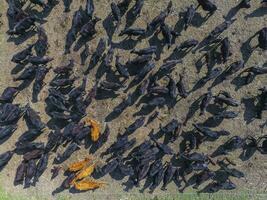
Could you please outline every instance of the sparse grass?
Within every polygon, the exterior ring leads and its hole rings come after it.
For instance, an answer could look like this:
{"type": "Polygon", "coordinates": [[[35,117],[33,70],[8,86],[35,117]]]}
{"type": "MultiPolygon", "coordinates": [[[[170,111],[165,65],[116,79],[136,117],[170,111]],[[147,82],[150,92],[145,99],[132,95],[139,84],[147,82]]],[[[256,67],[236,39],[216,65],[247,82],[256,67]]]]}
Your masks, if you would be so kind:
{"type": "MultiPolygon", "coordinates": [[[[19,196],[17,193],[14,195],[8,194],[1,186],[0,189],[0,200],[30,200],[28,199],[33,200],[48,200],[50,199],[44,198],[36,197],[32,196],[29,198],[23,196],[19,196]]],[[[60,196],[55,199],[57,200],[70,200],[70,198],[60,196]]]]}
{"type": "Polygon", "coordinates": [[[22,197],[14,196],[9,194],[4,190],[0,187],[0,200],[27,200],[23,198],[22,197]]]}
{"type": "Polygon", "coordinates": [[[153,198],[145,197],[146,198],[139,196],[141,197],[129,197],[121,198],[121,200],[260,200],[267,199],[267,194],[260,194],[252,193],[254,194],[246,193],[237,193],[239,194],[233,193],[227,193],[223,192],[225,193],[207,194],[199,194],[201,195],[194,193],[172,195],[161,196],[157,196],[153,198]]]}
{"type": "MultiPolygon", "coordinates": [[[[117,200],[119,199],[122,200],[263,200],[267,199],[267,194],[260,194],[248,192],[235,193],[231,192],[228,193],[224,192],[218,192],[220,193],[210,194],[185,193],[183,194],[180,193],[173,195],[168,194],[163,196],[164,195],[161,195],[153,197],[145,195],[138,194],[134,195],[129,195],[129,197],[126,193],[125,197],[121,196],[120,198],[113,198],[117,200]]],[[[23,196],[19,196],[18,194],[12,195],[14,194],[8,194],[1,186],[0,189],[0,200],[28,200],[30,199],[23,196]]],[[[29,198],[32,200],[48,200],[47,198],[43,198],[39,196],[38,197],[33,195],[29,198]]],[[[71,198],[69,197],[59,196],[55,199],[58,200],[71,200],[71,198]]],[[[95,200],[99,200],[96,197],[92,199],[95,200]]],[[[103,198],[98,198],[101,199],[103,198]]]]}
{"type": "Polygon", "coordinates": [[[57,200],[70,200],[70,198],[64,197],[58,197],[57,200]]]}
{"type": "MultiPolygon", "coordinates": [[[[262,194],[247,192],[236,193],[230,192],[229,193],[223,192],[218,192],[220,193],[208,194],[186,193],[182,194],[180,193],[173,195],[168,194],[163,196],[164,195],[161,195],[153,197],[145,195],[138,194],[134,195],[129,195],[129,197],[126,193],[125,197],[121,197],[117,199],[115,197],[116,200],[120,199],[121,200],[263,200],[267,199],[267,194],[262,194]]],[[[1,187],[0,188],[0,200],[28,200],[30,199],[23,196],[19,196],[18,194],[13,195],[8,193],[1,187]]],[[[31,200],[48,200],[47,198],[43,198],[39,196],[34,197],[34,195],[30,197],[31,200]]],[[[58,200],[71,200],[71,198],[69,197],[59,196],[55,199],[58,200]]],[[[92,199],[95,200],[99,200],[96,197],[92,199]]]]}
{"type": "Polygon", "coordinates": [[[148,200],[208,200],[206,199],[211,200],[259,200],[266,199],[267,195],[262,195],[252,194],[254,195],[246,194],[237,194],[223,193],[219,193],[217,194],[200,194],[202,195],[194,194],[184,194],[170,195],[166,195],[166,197],[161,196],[163,197],[145,198],[137,198],[139,199],[131,198],[125,198],[125,200],[148,200]]]}

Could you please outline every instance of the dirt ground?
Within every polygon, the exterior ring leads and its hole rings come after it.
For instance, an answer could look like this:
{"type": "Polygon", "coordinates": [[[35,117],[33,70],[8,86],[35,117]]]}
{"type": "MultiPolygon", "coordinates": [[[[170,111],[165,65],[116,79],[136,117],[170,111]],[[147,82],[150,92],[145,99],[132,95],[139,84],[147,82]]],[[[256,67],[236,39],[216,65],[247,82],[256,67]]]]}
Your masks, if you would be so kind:
{"type": "MultiPolygon", "coordinates": [[[[126,197],[130,195],[143,195],[147,196],[174,194],[178,192],[174,183],[170,184],[167,191],[156,190],[152,195],[147,192],[140,193],[141,188],[133,188],[125,193],[123,183],[128,179],[118,180],[112,179],[108,174],[102,180],[109,184],[103,188],[92,192],[73,194],[68,191],[52,196],[51,194],[61,183],[63,179],[63,174],[54,180],[50,181],[50,166],[45,172],[36,187],[25,190],[20,186],[12,186],[16,168],[23,157],[15,155],[6,167],[1,171],[1,180],[3,188],[8,192],[24,196],[30,199],[52,199],[62,195],[70,199],[117,199],[126,197]]],[[[267,118],[255,119],[251,118],[256,111],[247,99],[258,94],[257,89],[267,85],[266,75],[258,76],[250,85],[239,88],[228,80],[213,88],[211,92],[215,94],[222,90],[230,92],[232,96],[242,102],[241,106],[230,109],[239,112],[239,116],[232,120],[224,120],[215,130],[224,129],[231,132],[231,136],[221,138],[215,142],[206,142],[200,147],[200,151],[211,153],[221,144],[234,135],[246,136],[251,135],[256,137],[266,134],[266,127],[260,128],[267,118]]],[[[233,54],[226,64],[220,65],[223,69],[233,62],[243,58],[246,62],[246,67],[267,64],[267,54],[256,48],[250,56],[247,46],[243,44],[260,29],[267,25],[267,8],[259,9],[260,1],[252,1],[252,7],[248,9],[242,9],[235,16],[238,20],[222,35],[229,37],[232,47],[233,54]]],[[[47,22],[43,24],[48,36],[50,45],[48,55],[55,59],[50,63],[54,67],[67,62],[72,57],[75,61],[75,75],[81,75],[86,69],[91,59],[87,59],[85,67],[80,65],[80,53],[84,48],[72,50],[70,55],[64,55],[64,49],[66,33],[70,28],[73,14],[81,5],[85,5],[86,0],[77,0],[71,4],[71,12],[63,13],[63,1],[60,1],[46,18],[47,22]]],[[[138,116],[133,117],[133,113],[139,112],[143,104],[130,106],[118,117],[111,121],[106,118],[119,103],[124,100],[128,94],[120,92],[117,97],[99,99],[93,102],[88,109],[88,116],[98,120],[103,127],[105,123],[109,123],[111,130],[111,137],[104,147],[93,154],[97,157],[112,144],[118,133],[122,133],[138,116]]],[[[0,92],[8,86],[18,86],[20,82],[12,82],[16,72],[14,63],[10,62],[12,55],[22,49],[27,45],[36,41],[36,35],[30,38],[25,38],[26,41],[21,44],[17,44],[17,40],[10,39],[6,32],[8,28],[8,23],[6,15],[7,5],[6,1],[0,1],[1,20],[0,31],[0,65],[1,69],[0,80],[0,92]]],[[[234,193],[249,191],[260,193],[267,193],[267,157],[256,152],[248,161],[243,161],[237,157],[242,152],[238,151],[228,156],[237,164],[236,168],[244,172],[247,176],[242,179],[231,179],[239,187],[234,193]]],[[[158,67],[172,54],[174,47],[186,39],[193,38],[202,41],[211,30],[224,21],[223,16],[227,16],[228,12],[237,4],[237,0],[216,1],[219,10],[207,21],[201,25],[201,19],[207,14],[200,9],[193,25],[186,32],[182,31],[180,36],[176,39],[175,44],[168,50],[165,45],[160,56],[155,59],[158,67]]],[[[188,98],[180,100],[172,109],[164,108],[160,109],[160,118],[156,120],[147,127],[142,127],[129,137],[135,137],[139,144],[147,137],[152,128],[157,130],[160,124],[164,125],[174,118],[184,122],[189,112],[189,108],[200,96],[206,92],[211,83],[210,82],[202,88],[191,93],[188,98]]],[[[127,50],[132,46],[139,48],[155,44],[162,46],[162,35],[154,36],[137,42],[129,41],[124,37],[118,37],[118,32],[124,28],[127,13],[123,18],[121,27],[114,33],[112,41],[117,48],[114,55],[121,54],[124,62],[133,57],[127,50]]],[[[203,67],[198,74],[195,63],[203,53],[197,52],[195,54],[190,53],[183,58],[183,64],[178,65],[172,75],[178,79],[178,74],[185,70],[186,84],[190,90],[200,78],[205,76],[207,67],[203,67]]],[[[100,37],[107,37],[107,32],[112,32],[112,27],[110,19],[110,0],[95,0],[96,15],[103,20],[97,25],[98,35],[88,43],[92,54],[100,37]],[[103,25],[108,28],[103,29],[103,25]]],[[[162,11],[167,5],[168,1],[162,0],[150,0],[145,2],[141,17],[134,22],[133,27],[146,28],[146,24],[162,11]]],[[[31,85],[19,93],[14,102],[25,105],[29,102],[33,108],[40,113],[44,122],[49,122],[49,118],[45,113],[45,105],[44,100],[47,95],[48,84],[43,88],[38,103],[31,103],[32,85],[31,85]]],[[[168,24],[178,29],[183,21],[179,17],[179,13],[192,3],[197,4],[192,0],[173,1],[174,9],[172,13],[167,19],[168,24]]],[[[26,125],[24,121],[20,120],[18,129],[9,140],[0,145],[0,153],[13,149],[16,139],[25,131],[26,125]]],[[[196,122],[201,123],[207,120],[211,113],[201,117],[198,110],[189,120],[183,130],[185,132],[192,130],[192,123],[196,122]]],[[[73,154],[71,158],[63,163],[63,167],[88,155],[88,150],[83,149],[73,154]]],[[[88,78],[88,91],[95,84],[95,75],[101,73],[97,66],[90,71],[88,78]]],[[[179,139],[172,146],[177,152],[181,139],[179,139]]],[[[51,70],[46,79],[47,83],[54,77],[51,70]]],[[[36,140],[46,141],[47,132],[36,140]]],[[[249,43],[252,47],[257,44],[255,38],[249,43]]],[[[56,154],[51,154],[50,165],[56,154]]],[[[36,7],[36,13],[42,10],[36,7]]],[[[128,93],[132,92],[136,88],[132,88],[128,93]]],[[[193,192],[188,189],[184,192],[193,192]]],[[[130,8],[134,5],[132,1],[130,8]]]]}

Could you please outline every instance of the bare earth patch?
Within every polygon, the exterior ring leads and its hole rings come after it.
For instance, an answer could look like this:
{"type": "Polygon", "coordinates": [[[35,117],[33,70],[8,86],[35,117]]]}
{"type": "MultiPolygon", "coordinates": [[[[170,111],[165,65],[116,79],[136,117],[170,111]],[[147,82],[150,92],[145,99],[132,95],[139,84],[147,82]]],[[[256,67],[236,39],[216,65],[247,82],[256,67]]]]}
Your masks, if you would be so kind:
{"type": "MultiPolygon", "coordinates": [[[[178,190],[174,183],[170,184],[167,191],[156,190],[152,195],[147,192],[141,193],[143,182],[140,188],[134,188],[124,192],[125,186],[121,185],[128,179],[118,180],[113,179],[108,175],[102,179],[109,184],[104,187],[93,192],[88,192],[72,194],[68,191],[52,196],[52,191],[59,187],[63,179],[63,173],[54,180],[50,182],[50,170],[55,154],[50,155],[50,165],[36,186],[25,190],[20,186],[12,186],[17,166],[21,161],[23,157],[15,155],[9,163],[1,172],[1,184],[5,191],[31,199],[55,199],[62,195],[68,199],[125,199],[144,195],[149,197],[176,194],[178,190]]],[[[63,13],[64,8],[62,0],[55,7],[47,18],[44,27],[48,35],[50,45],[48,55],[54,58],[51,65],[55,67],[66,62],[72,57],[75,61],[75,73],[79,77],[89,64],[89,59],[84,67],[80,65],[80,53],[83,47],[76,51],[72,51],[70,55],[63,55],[66,34],[70,27],[73,14],[81,5],[85,6],[86,0],[75,0],[71,6],[71,12],[63,13]]],[[[238,19],[222,36],[229,36],[234,54],[226,64],[220,67],[224,68],[233,62],[242,59],[240,48],[245,41],[263,27],[267,25],[267,14],[258,17],[252,14],[260,7],[260,1],[253,1],[251,9],[243,9],[234,16],[238,19]]],[[[237,164],[236,168],[246,173],[246,178],[240,179],[231,179],[239,188],[232,192],[237,194],[246,191],[261,193],[267,193],[267,157],[258,153],[254,154],[248,161],[241,161],[238,157],[241,152],[234,152],[228,156],[237,164]]],[[[200,146],[200,151],[211,153],[221,144],[233,135],[248,136],[260,136],[266,133],[266,127],[259,128],[265,122],[266,116],[261,120],[249,120],[250,107],[243,105],[232,109],[239,112],[238,118],[231,120],[224,120],[217,129],[224,129],[231,132],[231,136],[221,138],[215,142],[206,142],[200,146]]],[[[14,44],[6,33],[8,29],[8,23],[6,15],[7,3],[3,0],[0,4],[1,21],[4,25],[0,25],[0,65],[1,69],[0,80],[0,92],[8,86],[15,86],[20,83],[13,82],[11,72],[15,65],[10,61],[13,54],[36,40],[36,36],[32,37],[19,45],[14,44]]],[[[176,39],[176,44],[169,50],[165,46],[159,59],[156,63],[158,67],[171,54],[174,47],[186,39],[193,38],[201,40],[215,27],[224,21],[222,16],[226,16],[230,9],[236,5],[237,1],[231,0],[227,1],[216,1],[219,10],[206,22],[198,28],[198,23],[190,27],[176,39]]],[[[153,127],[156,131],[161,124],[165,125],[173,118],[183,121],[185,120],[191,104],[201,95],[206,92],[211,83],[192,93],[188,98],[180,100],[171,111],[166,108],[160,109],[160,118],[148,126],[137,130],[130,138],[135,137],[139,145],[147,136],[153,127]]],[[[97,157],[113,143],[118,133],[122,133],[137,117],[132,117],[143,105],[133,106],[125,110],[120,116],[109,123],[111,130],[111,136],[108,142],[93,155],[97,157]]],[[[240,100],[244,97],[251,97],[257,94],[257,89],[267,85],[267,80],[265,75],[256,78],[253,83],[237,90],[230,80],[225,81],[212,90],[215,94],[222,90],[226,90],[232,94],[234,98],[240,100]]],[[[180,72],[185,69],[187,87],[192,88],[198,80],[206,74],[205,66],[198,74],[194,63],[202,54],[198,52],[189,54],[183,59],[184,63],[178,66],[172,74],[176,78],[180,72]]],[[[103,128],[106,116],[128,95],[122,93],[116,98],[94,101],[88,109],[88,116],[100,121],[103,128]]],[[[132,26],[146,28],[147,23],[157,15],[166,7],[168,0],[150,0],[145,2],[141,16],[132,26]]],[[[39,103],[31,103],[32,84],[17,96],[14,102],[25,105],[29,102],[34,109],[40,112],[44,122],[48,122],[49,118],[45,113],[45,105],[44,100],[47,95],[48,84],[44,87],[41,93],[39,103]]],[[[98,35],[88,44],[92,54],[100,37],[107,37],[102,23],[111,12],[110,6],[111,0],[95,0],[96,15],[103,20],[97,25],[98,35]]],[[[175,10],[172,15],[167,18],[167,23],[174,27],[179,19],[179,13],[192,3],[197,4],[192,0],[173,1],[175,10]]],[[[21,119],[18,124],[19,128],[8,141],[0,145],[0,153],[13,149],[17,139],[25,130],[27,124],[21,119]]],[[[246,67],[267,63],[267,53],[256,48],[247,62],[246,67]]],[[[189,131],[193,129],[192,124],[196,122],[200,123],[205,121],[210,115],[199,116],[198,110],[188,122],[183,131],[189,131]]],[[[70,159],[63,163],[64,169],[69,163],[84,158],[89,152],[84,149],[74,153],[70,159]]],[[[162,37],[159,33],[159,39],[155,38],[146,39],[136,43],[136,48],[144,47],[155,41],[160,44],[162,37]]],[[[98,71],[98,65],[90,71],[88,78],[88,90],[95,84],[95,75],[98,71]]],[[[121,54],[124,62],[133,57],[127,50],[117,48],[115,54],[121,54]]],[[[118,37],[117,31],[113,37],[113,43],[119,44],[126,38],[118,37]]],[[[176,153],[179,148],[180,138],[172,146],[176,153]]],[[[47,133],[36,139],[40,141],[46,141],[47,133]]],[[[46,78],[47,83],[55,76],[50,72],[46,78]]],[[[125,15],[119,31],[125,26],[125,15]]],[[[205,16],[205,12],[199,9],[200,16],[205,16]]],[[[255,45],[257,41],[253,40],[251,45],[255,45]]],[[[194,192],[189,188],[185,192],[194,192]]],[[[248,56],[246,51],[243,56],[248,56]]]]}

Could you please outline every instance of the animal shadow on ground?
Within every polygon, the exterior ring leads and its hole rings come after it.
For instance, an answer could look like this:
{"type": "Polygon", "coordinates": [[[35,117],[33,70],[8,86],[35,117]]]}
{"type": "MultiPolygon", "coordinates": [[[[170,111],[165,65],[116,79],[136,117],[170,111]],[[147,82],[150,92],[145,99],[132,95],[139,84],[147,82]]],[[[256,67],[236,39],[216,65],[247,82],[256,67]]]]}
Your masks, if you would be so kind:
{"type": "Polygon", "coordinates": [[[142,97],[141,97],[139,101],[137,102],[136,107],[139,107],[142,103],[142,106],[139,111],[136,112],[132,115],[135,116],[140,116],[147,115],[154,111],[154,109],[157,107],[153,106],[146,106],[147,102],[152,99],[151,98],[151,97],[146,95],[142,97]]]}
{"type": "MultiPolygon", "coordinates": [[[[61,129],[68,125],[70,123],[66,120],[53,119],[51,118],[47,123],[48,128],[55,130],[58,128],[62,128],[61,129]]],[[[46,114],[50,116],[50,112],[53,111],[55,111],[55,109],[50,103],[47,98],[45,101],[47,106],[46,106],[45,110],[46,114]]]]}
{"type": "Polygon", "coordinates": [[[257,116],[257,109],[255,103],[255,98],[253,97],[249,97],[247,98],[245,97],[241,99],[241,103],[244,104],[244,116],[243,116],[246,123],[246,124],[250,124],[257,116]]]}
{"type": "Polygon", "coordinates": [[[186,125],[187,123],[194,115],[199,108],[200,103],[201,99],[201,97],[200,97],[194,101],[190,106],[187,115],[186,113],[186,117],[185,120],[183,124],[186,125]]]}
{"type": "Polygon", "coordinates": [[[201,142],[197,139],[196,135],[197,136],[195,131],[194,130],[190,130],[190,131],[183,132],[181,135],[182,139],[180,144],[179,145],[179,152],[182,153],[186,151],[187,147],[187,142],[191,143],[190,144],[190,148],[195,148],[195,144],[197,147],[200,143],[201,142]]]}
{"type": "Polygon", "coordinates": [[[182,59],[193,49],[191,48],[187,50],[175,50],[175,48],[168,58],[165,59],[164,62],[172,60],[177,60],[182,59]]]}
{"type": "Polygon", "coordinates": [[[200,79],[199,79],[193,87],[190,92],[190,93],[194,92],[199,89],[203,87],[207,82],[205,82],[203,81],[205,77],[204,77],[200,79]]]}
{"type": "Polygon", "coordinates": [[[135,185],[134,182],[130,176],[129,179],[125,182],[121,184],[124,186],[125,186],[124,191],[128,192],[129,191],[134,188],[135,185]]]}
{"type": "Polygon", "coordinates": [[[112,42],[112,47],[116,48],[117,49],[130,50],[134,48],[135,48],[135,47],[139,41],[140,40],[134,39],[131,38],[131,37],[127,37],[125,38],[121,41],[117,43],[112,42]]]}
{"type": "Polygon", "coordinates": [[[125,29],[126,29],[132,26],[138,17],[136,17],[133,13],[133,12],[135,8],[135,6],[133,6],[126,14],[126,21],[124,30],[125,29]]]}
{"type": "Polygon", "coordinates": [[[83,46],[88,42],[94,39],[94,37],[83,37],[83,36],[79,38],[74,47],[73,50],[77,52],[78,51],[79,51],[81,47],[82,49],[82,45],[83,46]]]}
{"type": "Polygon", "coordinates": [[[230,77],[226,77],[226,73],[227,67],[226,70],[222,72],[219,76],[216,77],[214,81],[213,81],[211,85],[208,89],[209,90],[210,90],[214,87],[220,84],[226,80],[230,79],[228,78],[230,77]]]}
{"type": "Polygon", "coordinates": [[[224,16],[224,18],[226,21],[230,21],[238,12],[240,9],[239,5],[236,6],[231,8],[227,14],[228,15],[224,16]]]}
{"type": "Polygon", "coordinates": [[[16,65],[11,71],[11,73],[12,75],[17,74],[25,68],[26,64],[16,64],[16,65]]]}
{"type": "MultiPolygon", "coordinates": [[[[206,110],[213,115],[224,111],[227,109],[224,107],[222,107],[216,104],[210,104],[207,108],[206,110]]],[[[223,120],[224,119],[214,119],[214,117],[211,117],[209,118],[201,125],[211,127],[216,127],[220,125],[223,120]]]]}
{"type": "Polygon", "coordinates": [[[235,77],[231,82],[231,84],[235,85],[235,91],[237,91],[243,87],[243,86],[247,85],[246,82],[247,78],[246,76],[242,76],[242,73],[241,73],[235,77]]]}
{"type": "Polygon", "coordinates": [[[114,108],[112,112],[107,115],[105,119],[106,122],[109,122],[115,119],[128,107],[134,104],[138,99],[139,97],[139,92],[137,88],[132,94],[128,94],[132,96],[129,96],[127,97],[123,100],[114,108]],[[131,100],[130,105],[126,101],[127,98],[131,98],[131,100]]]}
{"type": "MultiPolygon", "coordinates": [[[[144,193],[146,189],[150,187],[151,186],[153,182],[153,178],[149,177],[147,177],[143,186],[142,189],[138,190],[142,193],[144,193]]],[[[152,191],[149,192],[152,193],[152,191]]]]}
{"type": "MultiPolygon", "coordinates": [[[[0,145],[4,144],[14,133],[15,132],[11,132],[13,133],[4,138],[0,139],[0,145]]],[[[0,173],[2,169],[0,167],[0,173]]]]}
{"type": "Polygon", "coordinates": [[[156,53],[155,51],[156,58],[155,56],[155,60],[160,60],[161,56],[161,54],[165,45],[164,42],[164,38],[163,40],[159,39],[159,32],[155,32],[151,38],[150,37],[149,42],[150,46],[156,46],[157,48],[156,53]]]}
{"type": "Polygon", "coordinates": [[[242,152],[239,157],[242,161],[246,161],[248,160],[256,153],[257,149],[256,147],[251,147],[247,146],[249,147],[244,148],[242,152]]]}
{"type": "Polygon", "coordinates": [[[196,12],[192,21],[192,26],[199,28],[200,27],[209,19],[207,17],[203,17],[199,14],[201,13],[196,12]]]}
{"type": "Polygon", "coordinates": [[[107,16],[103,21],[103,26],[106,31],[107,34],[109,39],[111,40],[109,41],[112,41],[112,37],[116,30],[116,25],[114,25],[113,20],[113,18],[111,14],[107,16]]]}
{"type": "MultiPolygon", "coordinates": [[[[103,88],[99,87],[97,90],[96,100],[100,100],[112,98],[117,98],[115,97],[119,96],[119,91],[107,90],[103,88]]],[[[120,82],[119,80],[119,76],[115,75],[114,72],[102,65],[101,66],[101,67],[106,68],[109,72],[107,73],[105,72],[108,72],[104,70],[100,73],[106,73],[106,78],[106,80],[112,82],[116,82],[116,83],[120,82]]],[[[97,78],[99,79],[102,77],[97,78]]]]}
{"type": "Polygon", "coordinates": [[[253,52],[253,49],[250,44],[252,40],[256,35],[253,35],[253,36],[247,39],[242,45],[240,49],[241,55],[242,53],[242,58],[245,64],[246,64],[253,52]]]}
{"type": "Polygon", "coordinates": [[[122,112],[127,108],[123,106],[125,105],[124,101],[122,101],[119,105],[114,108],[114,109],[115,110],[110,113],[105,117],[105,121],[108,122],[112,121],[118,117],[119,117],[122,112]],[[122,107],[125,109],[122,109],[119,111],[116,110],[116,108],[120,108],[122,107]]]}
{"type": "Polygon", "coordinates": [[[258,8],[251,13],[245,16],[246,21],[248,18],[261,17],[267,14],[267,12],[266,8],[262,7],[258,8]]]}
{"type": "Polygon", "coordinates": [[[222,188],[218,187],[214,187],[214,183],[222,183],[226,182],[229,178],[229,175],[220,168],[216,171],[215,172],[215,177],[211,179],[214,181],[210,183],[209,184],[199,191],[197,192],[200,193],[213,193],[217,192],[222,188]]]}
{"type": "Polygon", "coordinates": [[[20,35],[16,37],[12,36],[8,38],[10,39],[6,40],[9,42],[13,42],[17,45],[19,45],[23,43],[27,40],[34,36],[37,32],[36,30],[30,30],[26,32],[22,35],[20,35]]]}
{"type": "Polygon", "coordinates": [[[62,185],[60,186],[53,191],[52,190],[52,195],[55,196],[55,195],[60,193],[64,191],[65,189],[62,185]]]}
{"type": "Polygon", "coordinates": [[[20,85],[18,87],[19,90],[21,91],[30,86],[30,85],[33,81],[33,79],[29,79],[31,80],[26,80],[22,81],[20,85]]]}
{"type": "MultiPolygon", "coordinates": [[[[180,16],[178,20],[174,26],[173,31],[177,33],[179,36],[183,30],[184,26],[184,20],[182,16],[185,14],[181,13],[180,12],[180,16]]],[[[175,43],[175,41],[172,42],[175,43]]]]}
{"type": "MultiPolygon", "coordinates": [[[[33,90],[32,93],[32,100],[31,100],[33,103],[37,103],[39,98],[39,94],[40,94],[43,88],[44,84],[45,85],[43,82],[42,86],[43,87],[37,90],[33,90]]],[[[34,85],[37,84],[36,81],[33,83],[34,85]]]]}

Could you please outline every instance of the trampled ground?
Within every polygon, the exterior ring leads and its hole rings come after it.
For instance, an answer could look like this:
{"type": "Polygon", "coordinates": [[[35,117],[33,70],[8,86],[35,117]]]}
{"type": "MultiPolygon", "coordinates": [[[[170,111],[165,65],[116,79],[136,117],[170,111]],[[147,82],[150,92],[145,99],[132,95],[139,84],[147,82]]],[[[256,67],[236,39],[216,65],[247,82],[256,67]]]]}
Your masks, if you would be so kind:
{"type": "MultiPolygon", "coordinates": [[[[52,197],[52,191],[59,187],[63,179],[63,174],[54,180],[50,182],[50,170],[55,154],[51,154],[50,166],[41,178],[36,187],[25,190],[20,186],[12,186],[16,169],[23,157],[15,155],[9,163],[1,172],[1,185],[6,192],[32,199],[51,199],[63,196],[69,199],[125,199],[130,196],[144,195],[150,197],[157,195],[176,194],[178,190],[173,182],[169,185],[167,192],[157,189],[152,195],[146,190],[141,194],[143,184],[138,188],[132,188],[126,192],[123,183],[128,179],[116,180],[108,175],[102,179],[109,184],[103,188],[93,192],[77,193],[73,194],[66,190],[52,197]]],[[[234,0],[229,1],[215,1],[219,9],[210,19],[202,24],[201,22],[206,13],[200,8],[193,24],[186,32],[182,31],[181,36],[176,39],[175,44],[169,49],[161,44],[163,36],[159,34],[137,42],[122,37],[118,37],[118,33],[125,27],[127,13],[124,16],[120,28],[114,33],[112,41],[117,48],[114,55],[121,54],[123,62],[133,57],[128,50],[133,47],[139,48],[157,44],[161,50],[161,54],[156,55],[156,64],[158,68],[172,53],[174,47],[186,39],[193,38],[201,40],[219,24],[224,21],[223,16],[227,16],[232,8],[238,3],[234,0]]],[[[237,21],[231,25],[229,29],[222,34],[228,36],[232,44],[233,55],[226,64],[220,65],[223,69],[233,62],[243,58],[246,62],[246,67],[267,64],[267,54],[258,49],[249,54],[249,47],[243,44],[259,30],[267,24],[267,8],[260,8],[260,1],[252,2],[251,9],[243,9],[236,14],[237,21]]],[[[249,98],[258,94],[257,89],[267,85],[266,75],[259,76],[249,85],[239,88],[240,84],[239,80],[234,84],[228,79],[211,90],[215,94],[222,90],[230,92],[232,96],[242,102],[241,106],[231,109],[239,112],[239,116],[233,120],[224,120],[215,130],[224,129],[231,132],[231,136],[238,135],[245,136],[251,135],[256,137],[266,134],[266,128],[259,127],[266,121],[266,115],[261,120],[251,118],[255,110],[249,98]]],[[[48,36],[50,45],[48,55],[55,59],[50,64],[54,67],[67,62],[71,57],[75,60],[75,75],[80,76],[86,69],[89,63],[89,58],[85,66],[80,66],[80,52],[84,49],[78,45],[67,55],[63,55],[66,34],[70,27],[73,14],[81,5],[85,6],[86,0],[76,0],[71,7],[71,12],[63,13],[64,7],[61,0],[46,18],[47,22],[43,24],[48,36]]],[[[128,94],[121,92],[117,97],[107,98],[101,97],[88,108],[88,116],[98,120],[104,128],[105,121],[111,128],[111,137],[104,147],[97,151],[94,155],[98,158],[101,153],[112,144],[118,133],[122,133],[138,117],[138,112],[141,108],[142,104],[128,108],[119,116],[111,121],[107,116],[111,113],[115,106],[119,104],[128,94]],[[133,117],[134,112],[137,116],[133,117]]],[[[237,164],[236,168],[246,173],[246,178],[240,179],[231,179],[239,188],[232,193],[236,194],[246,192],[267,193],[267,160],[266,156],[255,153],[248,161],[243,161],[237,157],[242,153],[238,151],[228,156],[237,164]]],[[[0,65],[1,69],[0,92],[8,86],[18,86],[20,82],[13,82],[13,76],[16,76],[15,64],[10,62],[12,55],[22,49],[27,45],[36,41],[36,35],[20,44],[22,40],[13,40],[5,33],[8,29],[8,23],[6,15],[7,3],[3,0],[0,4],[1,21],[0,30],[0,65]]],[[[179,100],[173,109],[164,108],[160,109],[160,117],[148,126],[139,129],[129,137],[135,137],[139,144],[147,138],[151,129],[158,130],[160,124],[164,125],[174,118],[183,121],[190,115],[189,108],[194,110],[196,105],[194,103],[200,96],[207,92],[210,82],[203,87],[191,93],[188,98],[179,100]]],[[[205,65],[198,74],[195,63],[201,56],[201,52],[187,54],[183,59],[183,64],[178,65],[172,75],[178,80],[178,75],[184,68],[187,88],[192,89],[199,79],[207,74],[205,65]]],[[[98,35],[88,43],[92,54],[100,37],[107,37],[107,31],[110,35],[113,31],[110,13],[110,0],[95,0],[96,15],[103,20],[97,25],[98,35]]],[[[133,26],[145,28],[147,24],[167,6],[168,1],[162,0],[150,0],[145,2],[141,17],[134,22],[133,26]]],[[[174,9],[171,15],[167,19],[167,23],[179,31],[183,20],[179,18],[179,13],[192,3],[197,4],[192,0],[173,1],[174,9]]],[[[0,153],[13,149],[17,139],[26,129],[25,121],[20,120],[18,129],[9,140],[0,145],[0,153]]],[[[40,102],[30,105],[39,112],[45,123],[51,119],[45,114],[45,105],[44,101],[47,95],[48,84],[41,91],[40,102]]],[[[31,101],[32,84],[17,95],[14,102],[24,105],[31,101]]],[[[200,151],[211,153],[230,137],[221,137],[217,142],[206,142],[200,146],[200,151]]],[[[212,115],[199,116],[198,110],[188,121],[183,130],[185,132],[193,130],[192,123],[205,121],[212,115]]],[[[94,85],[96,76],[102,75],[103,71],[97,65],[89,72],[87,91],[94,85]]],[[[89,152],[84,149],[75,153],[70,159],[63,163],[64,169],[69,163],[84,158],[89,152]]],[[[178,139],[172,146],[177,152],[181,139],[178,139]]],[[[54,77],[52,70],[46,78],[47,84],[54,77]]],[[[37,139],[39,141],[46,141],[48,132],[37,139]]],[[[254,46],[258,43],[254,38],[249,45],[254,46]]],[[[186,189],[185,192],[195,192],[190,189],[186,189]]],[[[36,7],[36,13],[42,10],[36,7]]],[[[133,87],[128,93],[134,90],[133,87]]],[[[167,79],[161,81],[167,82],[167,79]]]]}

